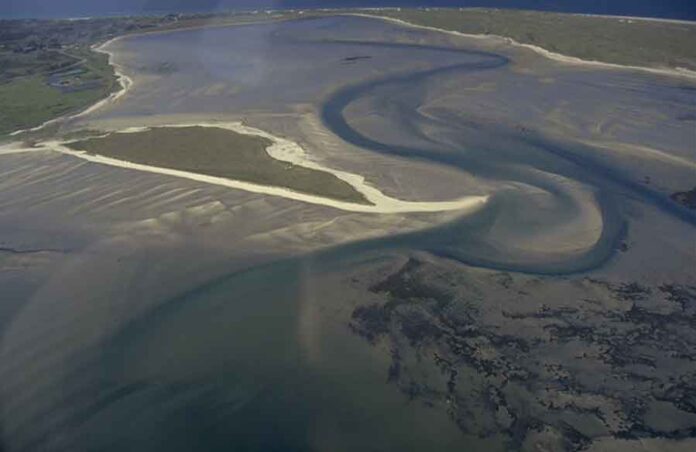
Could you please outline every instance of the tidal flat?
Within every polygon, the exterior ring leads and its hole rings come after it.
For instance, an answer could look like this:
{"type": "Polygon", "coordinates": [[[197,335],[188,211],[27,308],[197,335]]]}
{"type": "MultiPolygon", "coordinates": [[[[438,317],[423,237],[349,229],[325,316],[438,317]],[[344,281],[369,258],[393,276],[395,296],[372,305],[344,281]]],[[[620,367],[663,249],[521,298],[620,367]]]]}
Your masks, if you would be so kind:
{"type": "Polygon", "coordinates": [[[474,39],[362,17],[337,16],[135,36],[114,41],[107,49],[133,84],[117,101],[60,125],[63,134],[236,120],[300,144],[314,162],[351,172],[393,198],[427,203],[468,196],[487,196],[480,210],[382,213],[354,212],[179,178],[88,162],[41,146],[0,150],[0,282],[5,290],[1,314],[0,381],[2,448],[8,450],[414,450],[636,450],[646,443],[669,451],[693,448],[696,417],[693,356],[696,300],[695,212],[669,197],[696,187],[692,134],[696,87],[689,80],[634,71],[568,66],[496,40],[474,39]]]}

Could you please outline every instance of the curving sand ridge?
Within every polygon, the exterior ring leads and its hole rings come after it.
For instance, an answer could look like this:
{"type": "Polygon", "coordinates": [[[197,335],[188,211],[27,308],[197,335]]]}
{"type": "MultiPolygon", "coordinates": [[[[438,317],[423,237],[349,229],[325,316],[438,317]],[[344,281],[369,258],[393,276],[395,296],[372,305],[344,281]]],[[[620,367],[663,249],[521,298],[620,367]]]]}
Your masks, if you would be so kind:
{"type": "Polygon", "coordinates": [[[0,155],[4,155],[21,153],[34,152],[38,150],[34,148],[29,148],[25,147],[24,143],[20,142],[11,142],[6,144],[0,145],[0,155]]]}
{"type": "Polygon", "coordinates": [[[133,80],[122,72],[120,65],[116,64],[114,61],[113,53],[105,49],[113,42],[121,39],[126,36],[119,36],[109,40],[100,45],[91,47],[97,52],[102,53],[107,55],[109,64],[112,66],[113,70],[121,89],[117,91],[86,109],[70,117],[73,118],[81,117],[94,111],[109,103],[114,102],[124,95],[130,89],[133,84],[133,80]]]}
{"type": "MultiPolygon", "coordinates": [[[[223,128],[240,134],[261,136],[274,143],[265,150],[273,158],[307,168],[327,172],[346,182],[374,205],[368,205],[336,200],[320,196],[297,192],[286,188],[258,184],[186,171],[131,162],[70,149],[65,145],[72,141],[48,141],[40,143],[31,150],[50,150],[59,152],[89,161],[124,168],[173,176],[237,189],[331,207],[345,211],[383,214],[429,212],[458,211],[469,213],[479,209],[487,202],[488,196],[466,196],[447,201],[431,202],[412,202],[399,200],[385,195],[376,188],[369,185],[362,176],[324,166],[312,160],[302,147],[292,141],[272,135],[264,131],[236,122],[231,123],[204,123],[163,125],[157,127],[200,127],[223,128]]],[[[148,128],[132,127],[115,132],[119,133],[135,133],[148,128]]],[[[15,147],[14,152],[22,151],[15,147]]]]}
{"type": "Polygon", "coordinates": [[[556,53],[535,45],[522,43],[508,37],[497,35],[486,35],[466,33],[429,26],[416,24],[400,19],[373,14],[357,13],[347,13],[347,15],[377,19],[409,27],[435,31],[452,35],[484,40],[495,40],[506,43],[510,45],[529,49],[549,59],[566,64],[581,66],[590,66],[609,69],[630,70],[645,72],[654,74],[692,79],[696,79],[696,71],[686,69],[658,68],[624,65],[583,59],[556,53]]]}

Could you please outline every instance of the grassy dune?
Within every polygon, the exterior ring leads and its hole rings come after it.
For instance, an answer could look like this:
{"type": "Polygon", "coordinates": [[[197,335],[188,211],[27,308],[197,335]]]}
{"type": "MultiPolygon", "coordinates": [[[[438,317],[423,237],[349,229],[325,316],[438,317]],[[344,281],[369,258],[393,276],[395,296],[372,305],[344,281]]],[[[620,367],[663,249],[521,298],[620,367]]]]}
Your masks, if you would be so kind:
{"type": "Polygon", "coordinates": [[[192,126],[177,128],[154,128],[147,131],[132,133],[114,133],[102,138],[91,138],[71,143],[69,147],[95,154],[131,162],[250,182],[258,184],[282,187],[296,191],[356,203],[371,204],[349,184],[328,173],[298,166],[277,160],[269,156],[265,149],[273,143],[262,137],[240,134],[224,129],[192,126]]]}

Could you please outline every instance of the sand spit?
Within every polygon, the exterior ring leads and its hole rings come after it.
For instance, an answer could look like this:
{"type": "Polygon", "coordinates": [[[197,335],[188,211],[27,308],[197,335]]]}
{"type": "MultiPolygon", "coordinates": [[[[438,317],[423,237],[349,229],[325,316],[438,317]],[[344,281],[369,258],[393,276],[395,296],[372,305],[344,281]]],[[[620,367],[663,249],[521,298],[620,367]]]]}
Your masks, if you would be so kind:
{"type": "Polygon", "coordinates": [[[347,13],[346,15],[379,19],[409,27],[435,31],[452,35],[469,38],[503,42],[513,46],[525,48],[533,51],[549,59],[566,64],[580,66],[589,66],[598,68],[639,71],[659,75],[686,78],[696,80],[696,71],[680,68],[675,69],[669,68],[653,68],[638,66],[623,65],[592,60],[584,60],[579,58],[556,53],[535,45],[521,43],[511,38],[498,35],[493,35],[471,34],[429,26],[415,24],[404,20],[372,14],[358,13],[347,13]]]}
{"type": "Polygon", "coordinates": [[[60,121],[82,117],[97,110],[106,105],[114,102],[124,95],[130,88],[133,84],[133,80],[122,72],[120,66],[114,62],[113,53],[106,50],[106,47],[112,43],[124,37],[120,36],[109,40],[100,45],[93,45],[91,50],[108,55],[108,63],[114,69],[114,73],[121,88],[121,89],[112,93],[103,99],[77,113],[61,116],[47,121],[33,128],[18,130],[8,134],[11,136],[16,136],[22,133],[38,131],[52,124],[60,121]]]}
{"type": "Polygon", "coordinates": [[[120,65],[116,64],[114,61],[114,53],[105,49],[114,42],[123,38],[125,36],[120,36],[111,39],[98,46],[93,46],[94,51],[108,55],[108,64],[114,69],[114,73],[121,88],[120,90],[113,93],[112,94],[72,117],[73,118],[81,117],[90,113],[98,109],[107,104],[115,102],[124,95],[133,86],[133,80],[124,74],[120,65]]]}
{"type": "Polygon", "coordinates": [[[21,153],[34,152],[43,149],[38,149],[31,147],[27,147],[21,142],[11,142],[11,143],[0,145],[0,155],[4,155],[21,153]]]}
{"type": "MultiPolygon", "coordinates": [[[[247,126],[239,122],[229,123],[200,123],[161,125],[156,127],[202,127],[223,128],[240,134],[260,136],[274,143],[266,149],[269,155],[273,158],[307,168],[327,172],[346,182],[374,205],[367,205],[336,200],[320,196],[297,192],[286,188],[264,185],[185,171],[130,162],[108,157],[72,150],[65,145],[78,140],[62,141],[46,141],[36,145],[32,150],[51,150],[96,163],[178,177],[266,195],[277,196],[308,203],[331,207],[344,211],[383,214],[458,211],[469,213],[479,209],[487,202],[489,196],[465,196],[453,200],[437,202],[411,202],[399,200],[385,195],[376,188],[369,185],[362,176],[324,166],[312,160],[302,147],[292,141],[272,135],[264,131],[247,126]]],[[[148,129],[141,127],[131,127],[114,133],[134,133],[148,129]]],[[[16,152],[21,152],[20,148],[12,148],[16,152]]]]}

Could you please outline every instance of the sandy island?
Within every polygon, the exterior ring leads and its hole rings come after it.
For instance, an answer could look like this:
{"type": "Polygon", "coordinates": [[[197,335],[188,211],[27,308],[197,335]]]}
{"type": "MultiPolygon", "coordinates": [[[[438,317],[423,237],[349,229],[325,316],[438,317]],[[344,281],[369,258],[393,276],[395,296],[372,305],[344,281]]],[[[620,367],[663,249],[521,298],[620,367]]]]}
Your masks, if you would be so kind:
{"type": "MultiPolygon", "coordinates": [[[[161,125],[157,128],[204,127],[226,129],[240,134],[264,137],[273,143],[265,150],[272,158],[299,166],[328,173],[349,184],[373,205],[342,201],[321,196],[304,193],[281,187],[260,184],[169,168],[137,163],[71,149],[67,145],[80,140],[52,140],[38,143],[31,149],[14,147],[6,152],[54,151],[92,162],[130,169],[178,177],[266,195],[277,196],[298,201],[330,207],[345,211],[384,214],[428,212],[459,211],[469,213],[479,209],[485,204],[490,196],[464,196],[453,200],[428,202],[414,202],[404,201],[387,196],[376,188],[369,185],[363,176],[327,167],[312,160],[306,152],[296,143],[238,122],[228,123],[205,123],[161,125]]],[[[135,133],[150,129],[141,127],[133,127],[117,131],[119,133],[135,133]]]]}

